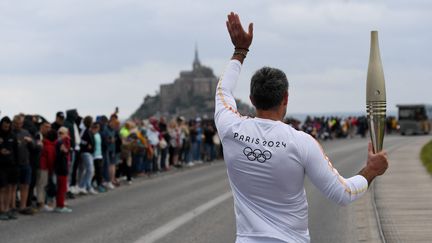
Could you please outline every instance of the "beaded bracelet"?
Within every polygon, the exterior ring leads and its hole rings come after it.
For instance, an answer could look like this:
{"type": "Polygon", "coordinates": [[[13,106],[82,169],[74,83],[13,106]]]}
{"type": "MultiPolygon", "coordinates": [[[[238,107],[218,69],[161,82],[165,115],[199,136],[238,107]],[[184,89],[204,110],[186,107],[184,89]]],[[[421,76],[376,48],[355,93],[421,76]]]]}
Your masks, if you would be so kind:
{"type": "Polygon", "coordinates": [[[234,54],[232,55],[242,55],[245,59],[249,50],[250,49],[245,48],[235,48],[234,54]]]}

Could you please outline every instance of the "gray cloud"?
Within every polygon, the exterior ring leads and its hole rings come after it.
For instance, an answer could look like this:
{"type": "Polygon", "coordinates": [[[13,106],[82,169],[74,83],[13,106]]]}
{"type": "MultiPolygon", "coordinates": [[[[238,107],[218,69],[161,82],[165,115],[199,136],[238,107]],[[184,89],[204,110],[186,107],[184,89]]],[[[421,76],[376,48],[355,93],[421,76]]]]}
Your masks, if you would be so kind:
{"type": "Polygon", "coordinates": [[[11,114],[22,111],[42,113],[49,116],[62,109],[77,107],[85,114],[109,113],[119,104],[124,118],[136,109],[146,94],[154,94],[159,84],[172,82],[181,70],[190,69],[193,56],[194,44],[198,42],[202,62],[214,68],[216,74],[221,75],[232,51],[232,47],[224,23],[227,13],[232,10],[238,11],[245,24],[253,20],[255,26],[254,40],[235,94],[243,100],[248,101],[249,78],[255,70],[265,65],[275,66],[285,70],[290,80],[290,112],[364,111],[364,90],[369,50],[369,31],[375,29],[380,30],[380,44],[388,91],[389,107],[393,109],[396,103],[407,102],[431,102],[427,91],[432,88],[430,82],[432,76],[430,55],[432,36],[429,30],[432,22],[432,4],[427,1],[274,1],[201,1],[195,0],[169,1],[110,0],[106,1],[29,1],[25,4],[14,1],[0,1],[0,84],[0,111],[11,114]]]}

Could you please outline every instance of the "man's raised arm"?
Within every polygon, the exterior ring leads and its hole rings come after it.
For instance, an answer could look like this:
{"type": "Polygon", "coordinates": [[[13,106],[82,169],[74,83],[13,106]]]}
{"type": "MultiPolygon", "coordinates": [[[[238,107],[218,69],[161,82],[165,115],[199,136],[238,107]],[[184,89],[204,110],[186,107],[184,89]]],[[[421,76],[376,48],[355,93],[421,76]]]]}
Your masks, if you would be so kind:
{"type": "Polygon", "coordinates": [[[225,22],[232,42],[234,46],[234,52],[230,62],[219,82],[216,90],[215,105],[215,121],[219,134],[222,140],[228,126],[234,121],[241,118],[241,116],[237,110],[235,99],[232,93],[239,76],[242,64],[249,50],[249,48],[252,42],[253,34],[253,23],[249,24],[248,32],[245,32],[242,26],[238,15],[232,12],[228,16],[228,20],[225,22]]]}

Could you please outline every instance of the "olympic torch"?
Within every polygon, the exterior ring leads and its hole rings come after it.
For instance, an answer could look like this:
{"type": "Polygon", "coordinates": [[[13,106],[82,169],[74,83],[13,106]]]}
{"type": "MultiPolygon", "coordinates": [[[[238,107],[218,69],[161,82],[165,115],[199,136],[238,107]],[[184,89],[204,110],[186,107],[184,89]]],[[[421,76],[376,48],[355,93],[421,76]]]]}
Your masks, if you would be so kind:
{"type": "Polygon", "coordinates": [[[378,31],[371,31],[371,41],[370,54],[367,77],[366,96],[366,108],[370,134],[373,147],[374,153],[380,152],[383,147],[386,113],[386,95],[384,75],[381,60],[378,41],[378,31]]]}

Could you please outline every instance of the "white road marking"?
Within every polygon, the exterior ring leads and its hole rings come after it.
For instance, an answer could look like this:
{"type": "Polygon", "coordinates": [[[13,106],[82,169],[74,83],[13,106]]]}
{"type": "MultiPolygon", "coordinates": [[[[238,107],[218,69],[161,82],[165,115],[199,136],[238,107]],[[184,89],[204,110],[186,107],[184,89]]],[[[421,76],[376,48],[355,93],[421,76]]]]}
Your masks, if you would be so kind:
{"type": "Polygon", "coordinates": [[[172,220],[158,228],[152,231],[135,241],[135,243],[152,243],[157,241],[186,223],[191,220],[228,199],[232,197],[232,193],[229,191],[207,202],[184,214],[172,220]]]}

